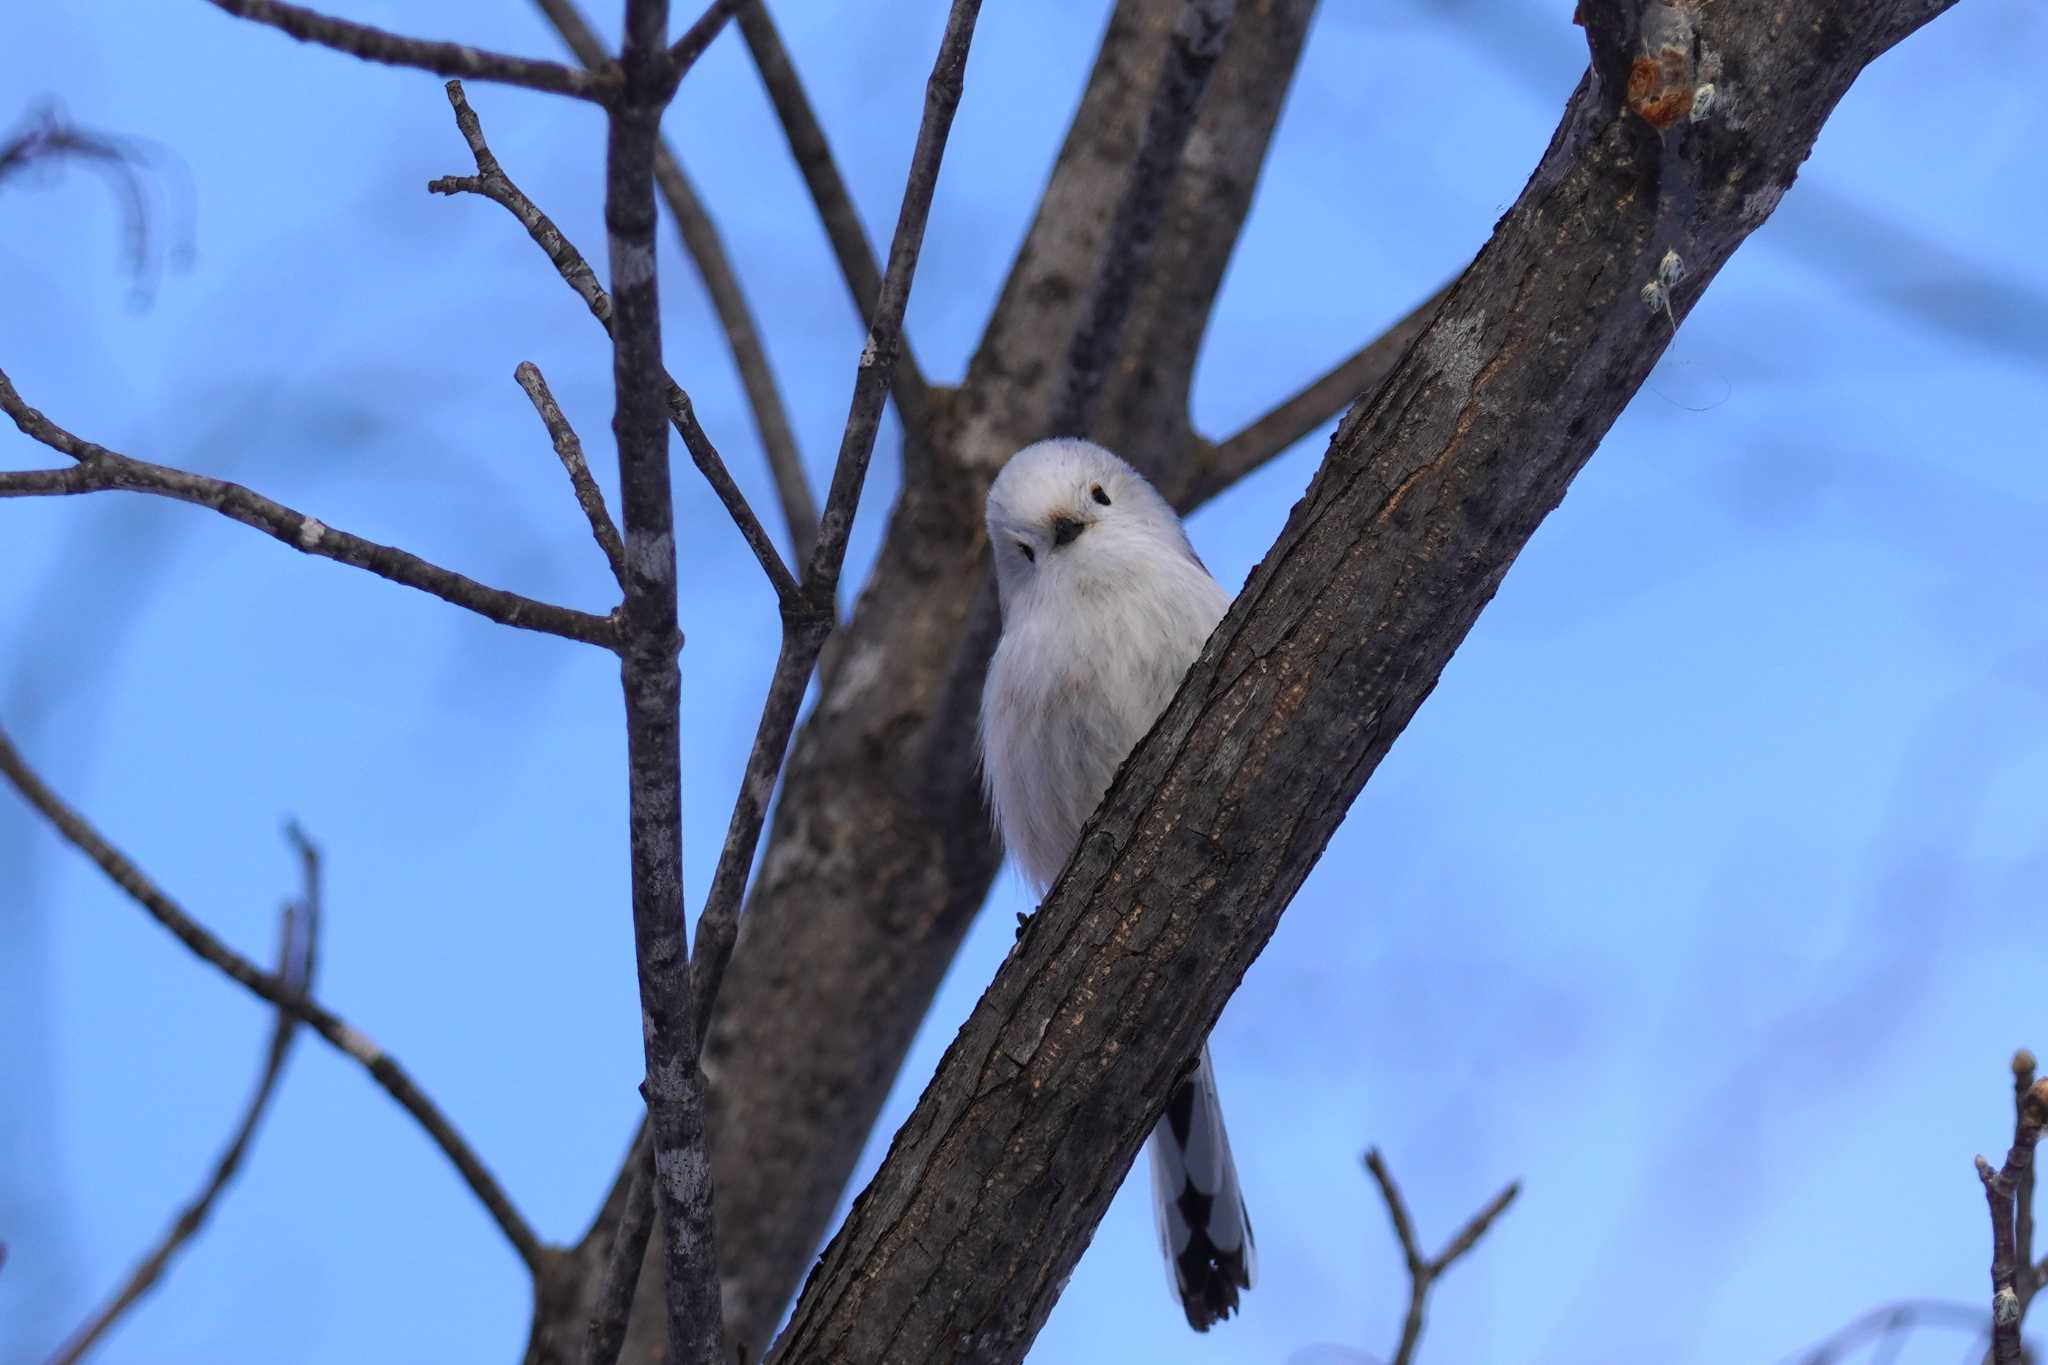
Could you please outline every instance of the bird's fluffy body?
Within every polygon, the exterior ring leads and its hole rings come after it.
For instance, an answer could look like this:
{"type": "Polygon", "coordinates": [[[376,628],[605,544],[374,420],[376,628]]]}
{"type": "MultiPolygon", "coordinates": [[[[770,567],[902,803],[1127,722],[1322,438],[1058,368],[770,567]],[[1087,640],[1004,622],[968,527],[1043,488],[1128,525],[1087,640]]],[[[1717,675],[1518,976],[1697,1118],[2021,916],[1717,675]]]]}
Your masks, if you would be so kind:
{"type": "MultiPolygon", "coordinates": [[[[981,737],[987,791],[1006,843],[1032,886],[1042,895],[1070,858],[1085,823],[1131,750],[1157,720],[1230,601],[1197,558],[1172,507],[1131,466],[1089,441],[1059,438],[1027,447],[1009,460],[989,491],[988,518],[1004,626],[983,693],[981,737]]],[[[1178,1087],[1152,1140],[1155,1210],[1175,1286],[1191,1324],[1201,1331],[1236,1307],[1238,1287],[1250,1287],[1252,1246],[1205,1047],[1196,1071],[1178,1087]]]]}

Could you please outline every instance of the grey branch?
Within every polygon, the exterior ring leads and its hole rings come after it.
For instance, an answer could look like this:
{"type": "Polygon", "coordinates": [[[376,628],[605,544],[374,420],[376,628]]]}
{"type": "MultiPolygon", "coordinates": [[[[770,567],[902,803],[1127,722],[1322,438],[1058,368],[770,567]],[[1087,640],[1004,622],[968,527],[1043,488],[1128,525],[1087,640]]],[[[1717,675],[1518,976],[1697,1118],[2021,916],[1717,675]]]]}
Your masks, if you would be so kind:
{"type": "Polygon", "coordinates": [[[1348,408],[1359,397],[1378,386],[1431,319],[1450,291],[1447,284],[1371,341],[1261,417],[1197,456],[1195,482],[1187,502],[1196,506],[1230,487],[1348,408]]]}
{"type": "MultiPolygon", "coordinates": [[[[737,19],[860,317],[865,324],[874,320],[883,276],[820,124],[763,0],[744,0],[737,19]]],[[[895,369],[893,390],[911,445],[930,448],[932,397],[906,339],[895,369]]]]}
{"type": "Polygon", "coordinates": [[[712,0],[711,4],[669,50],[667,80],[669,92],[685,75],[717,35],[740,4],[742,0],[712,0]]]}
{"type": "MultiPolygon", "coordinates": [[[[796,563],[807,561],[815,534],[817,511],[787,414],[751,310],[716,225],[702,203],[666,137],[657,144],[655,167],[656,186],[674,221],[725,334],[774,480],[796,563]]],[[[573,0],[535,0],[575,56],[588,67],[601,67],[610,59],[573,0]]]]}
{"type": "Polygon", "coordinates": [[[1168,189],[1180,168],[1198,108],[1235,16],[1235,0],[1184,0],[1171,29],[1166,59],[1144,120],[1142,136],[1108,230],[1108,240],[1079,321],[1069,341],[1064,373],[1066,382],[1044,434],[1048,436],[1085,435],[1091,433],[1091,415],[1119,349],[1119,340],[1139,287],[1146,277],[1162,219],[1170,200],[1168,189]]]}
{"type": "Polygon", "coordinates": [[[785,637],[700,925],[693,963],[700,1031],[706,1029],[737,937],[738,911],[776,776],[781,769],[804,691],[835,617],[836,589],[900,346],[901,330],[945,147],[963,88],[965,67],[981,0],[954,0],[926,90],[925,104],[891,246],[889,264],[857,368],[850,409],[817,542],[801,590],[807,612],[785,614],[785,637]]]}
{"type": "Polygon", "coordinates": [[[545,1252],[537,1236],[460,1133],[396,1060],[336,1013],[315,1001],[288,977],[262,969],[226,945],[179,906],[42,781],[0,729],[0,774],[66,839],[154,919],[195,954],[255,994],[313,1028],[325,1041],[356,1061],[413,1118],[453,1164],[531,1272],[539,1276],[545,1252]]]}
{"type": "Polygon", "coordinates": [[[1425,1256],[1419,1248],[1410,1214],[1377,1148],[1368,1150],[1363,1161],[1379,1187],[1402,1251],[1410,1284],[1409,1299],[1399,1342],[1389,1365],[1411,1365],[1422,1333],[1427,1296],[1434,1284],[1454,1262],[1471,1250],[1519,1194],[1519,1183],[1511,1182],[1461,1228],[1451,1241],[1434,1257],[1425,1256]]]}
{"type": "Polygon", "coordinates": [[[1992,1226],[1991,1359],[1998,1365],[2023,1365],[2021,1330],[2030,1292],[2023,1297],[2022,1288],[2030,1288],[2031,1272],[2015,1241],[2021,1190],[2031,1185],[2034,1153],[2044,1126],[2048,1126],[2048,1078],[2035,1082],[2017,1096],[2014,1138],[2002,1166],[1995,1169],[1980,1154],[1974,1162],[1985,1192],[1992,1226]]]}
{"type": "Polygon", "coordinates": [[[664,1236],[665,1301],[669,1351],[676,1365],[725,1365],[725,1354],[704,1097],[682,904],[680,698],[677,566],[667,424],[674,407],[663,396],[677,392],[662,366],[653,160],[668,92],[663,83],[669,10],[666,0],[626,0],[621,60],[625,90],[608,108],[604,213],[608,233],[614,417],[627,571],[621,626],[629,791],[631,907],[646,1073],[641,1089],[653,1138],[653,1183],[664,1236]]]}
{"type": "MultiPolygon", "coordinates": [[[[513,214],[610,335],[614,335],[614,306],[584,256],[506,174],[487,144],[480,123],[458,82],[450,81],[446,91],[461,132],[476,161],[477,175],[438,178],[428,183],[429,192],[447,195],[472,192],[499,204],[513,214]]],[[[686,393],[661,369],[658,393],[666,405],[669,421],[683,439],[693,461],[724,506],[780,598],[786,603],[796,594],[796,581],[715,449],[697,425],[686,393]]]]}
{"type": "Polygon", "coordinates": [[[359,568],[432,595],[497,622],[609,648],[616,643],[612,619],[553,605],[487,586],[397,549],[346,533],[234,483],[137,460],[78,437],[59,426],[22,400],[4,372],[0,372],[0,407],[24,434],[76,462],[70,468],[0,473],[0,497],[87,493],[117,490],[147,493],[206,507],[303,552],[359,568]]]}
{"type": "Polygon", "coordinates": [[[421,69],[449,77],[485,80],[601,102],[614,98],[620,86],[617,69],[592,72],[555,63],[490,52],[457,43],[412,38],[329,16],[282,0],[209,0],[214,6],[231,15],[272,27],[298,40],[322,45],[371,62],[421,69]]]}
{"type": "Polygon", "coordinates": [[[1696,125],[1688,137],[1664,141],[1583,81],[1520,198],[1391,376],[1344,418],[1318,475],[1154,729],[1123,767],[1064,873],[960,1031],[884,1162],[814,1269],[771,1359],[781,1362],[1018,1361],[1029,1347],[1172,1087],[1367,779],[1423,701],[1516,557],[1668,345],[1672,328],[1640,298],[1666,252],[1683,249],[1690,276],[1671,306],[1681,318],[1799,169],[1828,114],[1866,63],[1943,8],[1926,0],[1882,0],[1850,10],[1810,3],[1787,25],[1779,7],[1726,2],[1700,12],[1701,41],[1752,75],[1741,130],[1696,125]],[[1625,193],[1648,173],[1687,179],[1693,202],[1674,225],[1651,196],[1625,193]]]}
{"type": "Polygon", "coordinates": [[[579,438],[557,404],[540,371],[530,362],[521,362],[515,369],[515,378],[529,398],[547,430],[557,456],[571,482],[573,493],[585,514],[594,537],[622,588],[625,580],[624,546],[603,500],[603,496],[587,466],[579,438]]]}
{"type": "Polygon", "coordinates": [[[615,1365],[624,1341],[636,1288],[654,1222],[652,1147],[644,1124],[633,1144],[628,1160],[629,1184],[606,1255],[599,1290],[586,1333],[583,1365],[615,1365]]]}
{"type": "MultiPolygon", "coordinates": [[[[238,1171],[279,1083],[300,1023],[290,1010],[279,1008],[276,1013],[260,1076],[231,1136],[198,1195],[186,1205],[113,1296],[57,1350],[51,1365],[76,1365],[118,1319],[155,1286],[180,1248],[201,1230],[214,1207],[238,1171]]],[[[319,852],[294,824],[286,832],[302,864],[303,886],[298,899],[287,903],[280,916],[277,978],[303,995],[314,987],[321,912],[319,852]]]]}

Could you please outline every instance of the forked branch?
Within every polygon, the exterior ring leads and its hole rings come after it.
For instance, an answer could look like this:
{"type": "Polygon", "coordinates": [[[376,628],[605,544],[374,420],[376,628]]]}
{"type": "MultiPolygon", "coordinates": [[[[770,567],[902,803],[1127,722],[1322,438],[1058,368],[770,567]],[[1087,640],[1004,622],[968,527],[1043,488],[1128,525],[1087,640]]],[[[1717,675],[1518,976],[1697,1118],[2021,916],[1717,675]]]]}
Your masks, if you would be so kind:
{"type": "MultiPolygon", "coordinates": [[[[52,1357],[52,1365],[76,1365],[115,1322],[156,1285],[176,1253],[198,1233],[238,1171],[277,1089],[300,1022],[289,1009],[277,1009],[265,1060],[256,1085],[226,1145],[197,1196],[186,1205],[113,1296],[66,1341],[52,1357]]],[[[277,977],[301,994],[309,993],[314,985],[321,910],[319,853],[295,824],[286,831],[302,864],[303,886],[298,898],[285,905],[280,917],[277,977]]]]}
{"type": "Polygon", "coordinates": [[[1420,1249],[1409,1212],[1378,1149],[1368,1149],[1363,1161],[1380,1189],[1404,1257],[1409,1283],[1409,1299],[1399,1342],[1389,1365],[1411,1365],[1422,1333],[1425,1307],[1430,1289],[1458,1259],[1471,1250],[1519,1194],[1519,1182],[1511,1182],[1465,1224],[1435,1257],[1425,1256],[1420,1249]]]}
{"type": "Polygon", "coordinates": [[[69,468],[0,473],[0,497],[77,494],[116,490],[147,493],[206,507],[303,552],[359,568],[435,596],[497,622],[609,648],[616,643],[612,619],[554,605],[486,586],[402,550],[349,534],[234,483],[134,459],[74,435],[22,400],[4,372],[0,372],[0,409],[26,435],[76,462],[69,468]]]}
{"type": "Polygon", "coordinates": [[[250,991],[313,1028],[324,1040],[363,1066],[374,1081],[408,1112],[453,1164],[532,1274],[540,1274],[544,1253],[543,1244],[454,1125],[394,1058],[336,1013],[318,1003],[286,975],[264,970],[237,953],[195,920],[44,783],[0,729],[0,775],[118,887],[195,954],[250,991]]]}

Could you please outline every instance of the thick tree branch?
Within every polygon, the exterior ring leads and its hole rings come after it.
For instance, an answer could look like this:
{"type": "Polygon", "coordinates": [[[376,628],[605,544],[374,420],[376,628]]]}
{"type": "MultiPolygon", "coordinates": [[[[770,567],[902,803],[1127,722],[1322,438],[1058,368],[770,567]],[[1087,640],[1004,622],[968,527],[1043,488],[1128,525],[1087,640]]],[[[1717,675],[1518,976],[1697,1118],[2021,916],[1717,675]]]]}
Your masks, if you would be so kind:
{"type": "MultiPolygon", "coordinates": [[[[787,139],[862,322],[874,320],[883,276],[820,124],[777,29],[762,0],[745,0],[737,14],[741,30],[787,139]]],[[[894,372],[893,391],[911,445],[928,448],[934,400],[909,345],[905,339],[894,372]]]]}
{"type": "Polygon", "coordinates": [[[1422,1333],[1427,1296],[1435,1281],[1472,1248],[1519,1194],[1519,1182],[1511,1182],[1461,1228],[1449,1243],[1435,1257],[1424,1256],[1417,1241],[1411,1217],[1387,1166],[1376,1148],[1368,1150],[1363,1161],[1379,1187],[1403,1254],[1410,1285],[1409,1300],[1398,1345],[1388,1365],[1411,1365],[1422,1333]]]}
{"type": "Polygon", "coordinates": [[[1357,398],[1381,382],[1433,316],[1450,291],[1446,285],[1365,346],[1240,431],[1200,452],[1187,505],[1199,505],[1237,482],[1346,410],[1357,398]]]}
{"type": "Polygon", "coordinates": [[[674,527],[664,390],[672,388],[662,366],[652,161],[665,99],[667,0],[627,0],[621,61],[625,86],[608,115],[605,210],[608,237],[615,413],[627,565],[621,651],[628,751],[632,913],[647,1075],[642,1087],[653,1138],[653,1185],[664,1232],[668,1345],[677,1365],[725,1365],[725,1353],[703,1092],[682,901],[679,635],[674,527]]]}
{"type": "Polygon", "coordinates": [[[549,434],[554,449],[569,478],[575,496],[616,579],[623,588],[625,573],[623,544],[584,457],[581,442],[557,404],[537,366],[524,361],[515,368],[515,378],[529,398],[549,434]]]}
{"type": "Polygon", "coordinates": [[[316,1002],[287,977],[265,971],[234,951],[183,910],[42,781],[0,729],[0,774],[70,842],[116,885],[195,954],[255,994],[313,1028],[324,1040],[357,1062],[413,1118],[453,1164],[532,1274],[540,1275],[545,1252],[538,1238],[461,1134],[397,1061],[343,1018],[316,1002]]]}
{"type": "Polygon", "coordinates": [[[619,90],[617,70],[585,71],[552,62],[500,54],[450,42],[415,39],[333,17],[281,0],[209,0],[215,7],[231,15],[273,27],[298,40],[322,45],[374,63],[417,68],[449,77],[491,81],[601,102],[609,101],[619,90]]]}
{"type": "Polygon", "coordinates": [[[0,497],[84,493],[117,490],[147,493],[207,507],[303,552],[367,570],[392,581],[428,593],[497,622],[609,648],[615,645],[615,628],[612,619],[553,605],[483,585],[404,551],[342,532],[240,485],[130,458],[71,434],[22,400],[4,372],[0,372],[0,408],[24,434],[77,462],[69,469],[0,473],[0,497]]]}
{"type": "MultiPolygon", "coordinates": [[[[817,511],[787,414],[752,313],[716,225],[701,202],[667,138],[657,145],[655,168],[656,184],[707,292],[726,337],[774,480],[796,563],[807,562],[815,534],[817,511]]],[[[588,67],[600,67],[610,59],[573,0],[536,0],[537,5],[576,57],[588,67]]]]}
{"type": "MultiPolygon", "coordinates": [[[[122,1315],[154,1287],[177,1252],[202,1229],[213,1208],[237,1172],[279,1083],[300,1021],[286,1008],[277,1010],[264,1062],[255,1088],[231,1136],[199,1194],[188,1203],[115,1294],[53,1354],[52,1365],[75,1365],[122,1315]]],[[[286,831],[302,862],[304,885],[298,899],[285,905],[280,917],[277,978],[299,994],[308,994],[314,987],[320,919],[319,855],[316,849],[294,825],[286,831]]]]}
{"type": "MultiPolygon", "coordinates": [[[[816,1253],[865,1139],[1001,857],[982,800],[975,754],[975,713],[995,619],[992,595],[986,596],[982,495],[1004,455],[1043,433],[1061,391],[1066,352],[1099,265],[1183,0],[1119,0],[1086,94],[967,383],[942,405],[929,476],[909,481],[894,511],[875,570],[830,648],[837,658],[793,744],[706,1048],[726,1300],[733,1338],[759,1350],[816,1253]]],[[[1174,477],[1191,441],[1185,399],[1203,325],[1247,208],[1313,7],[1309,0],[1243,0],[1196,116],[1196,125],[1098,412],[1101,439],[1174,477]]],[[[625,1355],[637,1365],[656,1359],[636,1326],[625,1355]]]]}
{"type": "Polygon", "coordinates": [[[965,1024],[877,1174],[822,1257],[770,1358],[782,1362],[1014,1361],[1023,1357],[1174,1083],[1370,774],[1425,697],[1512,562],[1669,343],[1672,329],[1642,296],[1681,257],[1687,285],[1668,300],[1679,318],[1789,185],[1833,106],[1865,64],[1941,7],[1922,0],[1882,0],[1850,9],[1810,3],[1789,23],[1779,2],[1724,0],[1700,14],[1700,47],[1744,79],[1738,122],[1701,121],[1662,141],[1583,81],[1525,191],[1395,371],[1341,423],[1320,473],[1156,726],[1123,768],[1067,869],[965,1024]],[[1660,186],[1684,189],[1683,206],[1665,202],[1660,186]]]}
{"type": "Polygon", "coordinates": [[[1223,47],[1235,13],[1235,0],[1184,0],[1172,27],[1165,61],[1144,120],[1142,136],[1109,227],[1107,243],[1079,322],[1069,342],[1064,370],[1065,386],[1052,410],[1046,436],[1085,435],[1091,432],[1090,417],[1118,350],[1122,329],[1146,274],[1169,200],[1168,188],[1181,165],[1198,106],[1223,47]]]}
{"type": "Polygon", "coordinates": [[[2048,1126],[2048,1078],[2035,1083],[2018,1098],[2014,1137],[2002,1167],[1995,1169],[1980,1155],[1974,1162],[1984,1188],[1992,1226],[1992,1359],[1996,1365],[2023,1365],[2021,1330],[2027,1304],[2020,1291],[2031,1277],[2016,1244],[2017,1209],[2021,1188],[2031,1184],[2033,1156],[2044,1126],[2048,1126]]]}
{"type": "MultiPolygon", "coordinates": [[[[442,177],[428,183],[428,191],[441,194],[476,193],[501,205],[514,215],[616,343],[612,301],[579,251],[505,173],[488,146],[477,118],[458,82],[449,82],[447,92],[459,128],[477,163],[478,175],[466,177],[442,177]]],[[[786,604],[796,592],[796,581],[711,443],[697,424],[687,394],[661,369],[659,394],[666,405],[669,420],[683,440],[695,464],[733,520],[779,596],[786,604]]]]}
{"type": "Polygon", "coordinates": [[[698,925],[699,939],[694,961],[700,1030],[706,1028],[737,936],[738,911],[776,777],[781,768],[804,691],[836,614],[836,592],[858,505],[902,343],[901,329],[946,145],[959,101],[980,0],[954,0],[926,88],[924,107],[884,277],[858,364],[850,408],[818,537],[801,586],[806,610],[785,615],[785,637],[711,890],[698,925]]]}

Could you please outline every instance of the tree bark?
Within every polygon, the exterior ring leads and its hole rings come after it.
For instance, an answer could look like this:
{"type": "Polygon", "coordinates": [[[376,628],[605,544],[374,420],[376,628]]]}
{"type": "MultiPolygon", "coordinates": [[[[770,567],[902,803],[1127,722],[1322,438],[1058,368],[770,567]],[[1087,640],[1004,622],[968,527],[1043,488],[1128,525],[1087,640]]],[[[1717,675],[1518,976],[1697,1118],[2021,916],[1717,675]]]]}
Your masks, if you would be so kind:
{"type": "MultiPolygon", "coordinates": [[[[916,453],[872,576],[839,639],[816,707],[799,731],[704,1052],[728,1340],[757,1357],[814,1254],[916,1030],[1001,860],[982,802],[974,745],[976,705],[997,618],[986,590],[982,497],[1001,460],[1045,430],[1066,383],[1062,363],[1108,246],[1109,227],[1183,0],[1122,0],[1112,17],[1100,56],[1039,211],[963,385],[936,404],[934,449],[916,453]]],[[[1305,34],[1313,0],[1241,2],[1195,123],[1197,154],[1185,157],[1108,373],[1091,433],[1146,465],[1171,490],[1191,490],[1200,479],[1185,405],[1196,352],[1305,34]]],[[[659,1270],[645,1274],[621,1361],[649,1365],[660,1360],[659,1270]]],[[[586,1312],[591,1284],[536,1321],[532,1361],[563,1358],[544,1343],[580,1340],[580,1319],[556,1331],[556,1317],[586,1312]]]]}
{"type": "MultiPolygon", "coordinates": [[[[1314,483],[1158,725],[1123,770],[1068,869],[958,1036],[878,1174],[827,1249],[771,1358],[780,1362],[1017,1361],[1034,1338],[1167,1095],[1370,773],[1421,702],[1519,551],[1646,376],[1698,291],[1777,204],[1834,104],[1866,63],[1946,6],[1947,0],[1878,0],[1858,6],[1731,0],[1681,10],[1657,0],[1650,72],[1583,80],[1530,184],[1396,371],[1348,414],[1314,483]]],[[[1017,368],[1004,396],[1028,394],[1030,374],[1017,368]]]]}

